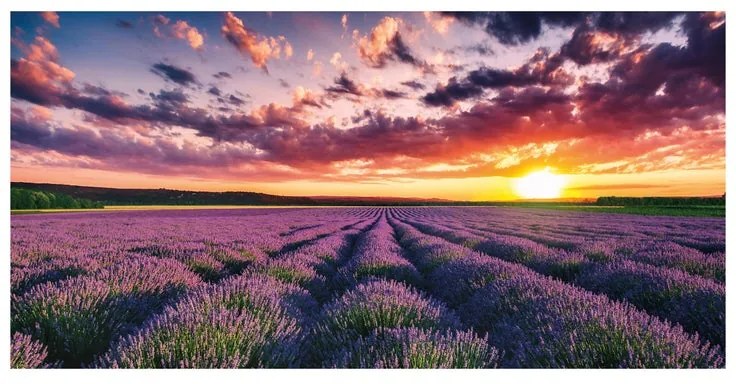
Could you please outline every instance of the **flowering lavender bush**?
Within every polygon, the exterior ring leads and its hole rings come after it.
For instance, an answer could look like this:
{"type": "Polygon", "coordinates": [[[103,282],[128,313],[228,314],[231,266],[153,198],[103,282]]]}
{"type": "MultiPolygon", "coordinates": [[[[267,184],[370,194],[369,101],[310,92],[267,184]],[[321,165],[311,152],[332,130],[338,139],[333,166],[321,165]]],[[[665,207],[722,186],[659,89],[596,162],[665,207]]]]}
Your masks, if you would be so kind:
{"type": "Polygon", "coordinates": [[[577,284],[591,291],[604,293],[612,297],[623,299],[650,313],[680,324],[687,330],[698,334],[716,344],[725,345],[725,287],[711,280],[692,275],[673,269],[656,267],[627,260],[621,262],[605,264],[589,270],[578,279],[577,284]]]}
{"type": "Polygon", "coordinates": [[[494,368],[498,361],[498,350],[490,346],[485,339],[480,338],[470,331],[435,331],[416,328],[375,329],[368,337],[362,337],[348,347],[339,352],[327,365],[336,368],[494,368]]]}
{"type": "Polygon", "coordinates": [[[609,301],[604,297],[571,287],[555,281],[527,276],[518,276],[510,279],[494,281],[478,291],[460,311],[468,323],[480,331],[491,331],[489,338],[492,344],[505,351],[504,367],[556,367],[565,368],[588,367],[625,367],[634,368],[657,367],[716,367],[724,365],[720,349],[702,345],[698,338],[642,312],[636,311],[629,305],[609,301]]]}
{"type": "Polygon", "coordinates": [[[48,347],[50,360],[62,360],[67,367],[77,367],[91,361],[94,356],[107,350],[110,340],[126,325],[129,305],[123,299],[114,296],[109,285],[99,280],[87,276],[65,280],[56,284],[48,283],[37,286],[21,296],[13,296],[11,300],[11,329],[28,334],[48,347]]]}
{"type": "Polygon", "coordinates": [[[295,286],[282,283],[274,279],[263,276],[244,276],[231,279],[221,285],[208,287],[197,291],[151,320],[136,334],[123,338],[99,365],[119,368],[213,368],[217,367],[228,368],[282,367],[296,366],[300,357],[299,349],[304,321],[317,306],[307,293],[295,286]]]}
{"type": "Polygon", "coordinates": [[[46,347],[42,344],[33,340],[31,336],[16,332],[12,336],[11,341],[10,364],[11,368],[38,368],[43,367],[43,363],[47,355],[46,347]]]}
{"type": "Polygon", "coordinates": [[[360,336],[366,336],[376,329],[389,328],[414,327],[424,329],[440,329],[459,328],[460,324],[455,314],[448,310],[442,303],[421,294],[409,287],[396,281],[377,280],[362,284],[325,306],[313,331],[312,343],[318,347],[315,352],[320,360],[351,343],[360,336]]]}
{"type": "Polygon", "coordinates": [[[378,280],[365,283],[348,292],[337,300],[325,306],[320,317],[320,325],[324,330],[353,332],[360,335],[367,335],[372,329],[383,328],[406,327],[410,326],[422,328],[446,328],[459,326],[456,316],[451,312],[440,302],[428,297],[401,283],[384,280],[378,280]]]}

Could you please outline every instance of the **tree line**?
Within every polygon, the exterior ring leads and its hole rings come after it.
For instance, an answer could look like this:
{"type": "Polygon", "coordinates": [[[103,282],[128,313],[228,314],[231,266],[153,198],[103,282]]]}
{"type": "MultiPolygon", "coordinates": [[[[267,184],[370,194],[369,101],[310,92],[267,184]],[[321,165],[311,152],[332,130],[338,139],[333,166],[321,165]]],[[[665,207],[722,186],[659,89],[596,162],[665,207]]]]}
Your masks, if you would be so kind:
{"type": "Polygon", "coordinates": [[[82,198],[75,198],[69,195],[64,194],[18,188],[11,188],[11,209],[79,209],[104,208],[102,203],[82,198]]]}
{"type": "Polygon", "coordinates": [[[612,206],[687,206],[720,205],[725,205],[725,194],[719,197],[623,197],[611,196],[599,197],[596,202],[597,205],[612,206]]]}

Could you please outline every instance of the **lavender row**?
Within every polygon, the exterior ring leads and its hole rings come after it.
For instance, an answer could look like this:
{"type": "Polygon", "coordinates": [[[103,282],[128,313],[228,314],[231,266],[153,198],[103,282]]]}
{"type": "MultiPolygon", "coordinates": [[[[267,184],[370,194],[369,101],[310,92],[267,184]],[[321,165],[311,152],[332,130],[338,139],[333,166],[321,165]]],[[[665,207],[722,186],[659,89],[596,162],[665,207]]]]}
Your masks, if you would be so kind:
{"type": "Polygon", "coordinates": [[[725,345],[725,287],[711,280],[668,268],[660,268],[632,262],[627,260],[619,262],[601,262],[591,261],[577,253],[549,248],[529,240],[492,234],[482,237],[463,230],[447,230],[443,226],[413,223],[422,231],[443,237],[453,242],[460,243],[487,254],[509,261],[525,265],[542,274],[552,276],[596,292],[603,293],[612,298],[626,301],[650,313],[680,324],[689,332],[697,333],[714,344],[725,345]]]}
{"type": "Polygon", "coordinates": [[[309,343],[313,346],[314,353],[313,358],[318,366],[338,368],[350,367],[359,368],[479,368],[496,367],[500,353],[472,331],[460,331],[461,325],[456,315],[443,304],[398,281],[378,279],[363,283],[324,307],[313,330],[309,343]]]}
{"type": "MultiPolygon", "coordinates": [[[[633,239],[626,237],[612,240],[589,240],[571,245],[567,242],[562,250],[584,255],[588,259],[596,261],[611,261],[615,259],[629,259],[653,265],[679,269],[689,273],[713,279],[721,282],[725,282],[725,259],[722,253],[707,254],[669,241],[633,239]]],[[[495,228],[488,228],[481,230],[470,227],[465,223],[448,218],[444,222],[444,226],[453,231],[459,231],[492,241],[496,239],[495,243],[514,242],[534,253],[550,254],[565,253],[553,247],[547,246],[554,241],[548,241],[546,245],[520,236],[500,234],[495,228]]],[[[417,222],[437,226],[436,222],[418,218],[417,222]]],[[[481,240],[467,240],[472,242],[481,240]]]]}
{"type": "Polygon", "coordinates": [[[723,364],[721,349],[702,343],[698,337],[684,332],[681,328],[659,320],[624,303],[613,302],[602,295],[597,295],[564,283],[544,277],[518,264],[507,262],[465,249],[461,249],[438,238],[422,234],[408,226],[397,223],[403,244],[421,255],[434,254],[433,260],[438,260],[427,280],[433,294],[458,309],[461,318],[478,332],[489,332],[489,342],[500,349],[504,355],[503,365],[510,367],[694,367],[719,366],[723,364]]]}
{"type": "Polygon", "coordinates": [[[338,272],[342,285],[346,287],[350,287],[371,278],[385,278],[408,283],[415,286],[421,284],[422,277],[413,265],[403,256],[402,249],[395,240],[393,228],[388,223],[384,214],[367,232],[357,239],[352,257],[338,272]]]}
{"type": "Polygon", "coordinates": [[[556,242],[572,244],[593,240],[624,238],[635,240],[663,240],[672,242],[708,253],[725,251],[725,223],[723,219],[709,218],[664,217],[609,214],[597,214],[536,209],[501,208],[497,207],[475,207],[471,208],[436,208],[431,210],[413,209],[400,209],[409,218],[423,218],[435,221],[455,220],[481,228],[491,228],[498,233],[509,234],[539,240],[544,243],[546,238],[551,240],[551,246],[556,242]]]}

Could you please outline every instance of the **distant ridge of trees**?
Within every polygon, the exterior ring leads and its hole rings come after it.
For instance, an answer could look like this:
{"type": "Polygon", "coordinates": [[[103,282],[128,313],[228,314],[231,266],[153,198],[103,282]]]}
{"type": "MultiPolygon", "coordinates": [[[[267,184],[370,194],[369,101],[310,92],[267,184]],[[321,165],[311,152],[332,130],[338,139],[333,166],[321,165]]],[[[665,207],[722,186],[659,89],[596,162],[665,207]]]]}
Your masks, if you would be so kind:
{"type": "Polygon", "coordinates": [[[719,197],[625,197],[611,196],[599,197],[596,201],[596,205],[609,206],[687,206],[710,205],[725,205],[725,194],[719,197]]]}
{"type": "Polygon", "coordinates": [[[252,192],[210,192],[186,191],[166,189],[125,189],[36,183],[12,182],[11,188],[21,188],[68,195],[76,199],[86,199],[99,202],[104,205],[202,205],[314,205],[314,201],[308,198],[271,195],[252,192]]]}
{"type": "Polygon", "coordinates": [[[630,197],[604,196],[597,199],[574,199],[511,201],[456,201],[435,199],[378,197],[355,197],[321,196],[307,197],[271,195],[253,192],[212,192],[163,189],[128,189],[20,182],[11,182],[11,190],[25,190],[38,193],[29,197],[28,193],[11,196],[11,209],[45,209],[48,199],[50,208],[89,208],[114,205],[122,206],[129,205],[238,205],[269,206],[278,205],[301,206],[343,206],[347,205],[374,206],[520,206],[540,207],[563,205],[590,206],[648,206],[671,207],[702,206],[725,206],[725,195],[718,197],[630,197]],[[50,203],[53,195],[54,204],[50,203]]]}
{"type": "Polygon", "coordinates": [[[11,209],[81,209],[104,208],[102,203],[83,198],[75,198],[66,194],[20,188],[11,188],[11,209]]]}

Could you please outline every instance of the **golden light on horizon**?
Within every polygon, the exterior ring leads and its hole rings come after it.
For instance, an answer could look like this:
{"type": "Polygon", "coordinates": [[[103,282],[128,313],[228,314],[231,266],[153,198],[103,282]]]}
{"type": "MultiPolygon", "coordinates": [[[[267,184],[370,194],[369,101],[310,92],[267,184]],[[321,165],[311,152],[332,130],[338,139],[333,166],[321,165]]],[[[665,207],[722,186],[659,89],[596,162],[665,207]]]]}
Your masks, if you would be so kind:
{"type": "Polygon", "coordinates": [[[528,199],[540,199],[559,198],[567,181],[565,177],[553,173],[547,168],[530,174],[516,180],[515,185],[515,191],[520,197],[528,199]]]}

